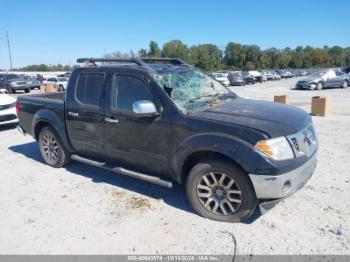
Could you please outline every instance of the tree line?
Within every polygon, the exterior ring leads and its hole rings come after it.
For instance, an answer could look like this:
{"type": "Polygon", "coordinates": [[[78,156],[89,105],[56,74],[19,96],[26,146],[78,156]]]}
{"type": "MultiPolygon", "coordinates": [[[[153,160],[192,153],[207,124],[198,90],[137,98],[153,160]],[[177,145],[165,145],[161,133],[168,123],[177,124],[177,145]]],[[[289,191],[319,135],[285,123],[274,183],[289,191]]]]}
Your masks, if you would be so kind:
{"type": "MultiPolygon", "coordinates": [[[[256,45],[247,45],[231,42],[228,43],[224,49],[220,49],[217,45],[211,44],[203,44],[188,46],[180,40],[172,40],[167,42],[160,48],[157,42],[151,40],[147,49],[141,48],[136,54],[131,51],[128,53],[116,52],[103,55],[106,57],[128,57],[132,56],[149,57],[178,57],[193,65],[207,71],[224,70],[249,70],[297,68],[316,68],[339,67],[350,66],[350,47],[345,48],[338,46],[325,46],[321,48],[308,46],[299,46],[293,49],[288,47],[283,49],[272,48],[262,49],[256,45]]],[[[31,65],[15,69],[18,71],[68,71],[72,68],[68,65],[49,65],[42,64],[38,65],[31,65]]]]}
{"type": "MultiPolygon", "coordinates": [[[[288,47],[283,49],[271,48],[262,50],[258,45],[244,45],[237,43],[231,42],[227,44],[223,51],[217,45],[211,44],[204,44],[194,45],[190,47],[185,44],[180,40],[171,40],[163,45],[161,49],[155,41],[150,41],[148,49],[143,48],[139,50],[137,55],[141,57],[178,57],[195,66],[207,71],[211,71],[225,69],[234,70],[273,69],[296,68],[315,68],[338,67],[350,66],[350,47],[345,48],[338,46],[325,46],[322,48],[307,46],[299,46],[294,49],[288,47]]],[[[106,57],[119,57],[134,56],[134,54],[115,52],[116,53],[107,54],[106,57]]]]}
{"type": "Polygon", "coordinates": [[[29,65],[27,66],[14,69],[12,70],[17,71],[26,71],[33,72],[38,71],[42,72],[53,71],[70,71],[71,69],[72,68],[68,65],[60,65],[62,64],[52,65],[41,64],[37,65],[29,65]]]}

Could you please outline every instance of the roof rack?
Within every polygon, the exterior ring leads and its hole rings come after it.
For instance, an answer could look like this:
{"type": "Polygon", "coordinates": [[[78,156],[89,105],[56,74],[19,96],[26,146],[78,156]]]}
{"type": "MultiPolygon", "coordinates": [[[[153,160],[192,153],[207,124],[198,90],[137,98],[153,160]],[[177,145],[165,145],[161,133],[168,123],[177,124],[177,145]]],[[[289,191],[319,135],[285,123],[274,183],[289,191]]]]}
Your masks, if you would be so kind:
{"type": "Polygon", "coordinates": [[[147,57],[134,57],[130,58],[79,58],[77,59],[77,63],[82,63],[91,64],[96,67],[96,62],[113,62],[130,63],[134,63],[140,66],[148,67],[147,63],[145,62],[169,62],[175,65],[181,65],[189,67],[191,67],[191,66],[181,59],[177,58],[163,58],[155,57],[157,58],[147,57]]]}
{"type": "Polygon", "coordinates": [[[94,65],[97,65],[94,63],[99,62],[113,62],[130,63],[134,63],[140,66],[146,66],[146,63],[145,63],[141,60],[138,58],[78,58],[77,61],[77,63],[90,63],[94,65]]]}

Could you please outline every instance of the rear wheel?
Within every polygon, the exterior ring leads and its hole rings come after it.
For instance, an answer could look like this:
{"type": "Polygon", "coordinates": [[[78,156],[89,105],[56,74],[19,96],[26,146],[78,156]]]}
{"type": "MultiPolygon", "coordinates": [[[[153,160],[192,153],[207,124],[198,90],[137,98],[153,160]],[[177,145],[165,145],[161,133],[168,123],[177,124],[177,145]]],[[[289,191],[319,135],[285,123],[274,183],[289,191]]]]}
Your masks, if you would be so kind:
{"type": "Polygon", "coordinates": [[[318,82],[316,85],[316,90],[320,90],[323,89],[323,83],[322,82],[318,82]]]}
{"type": "Polygon", "coordinates": [[[42,157],[47,164],[54,167],[62,167],[70,161],[70,155],[68,151],[64,147],[59,137],[54,129],[50,126],[46,126],[40,131],[39,138],[39,147],[42,157]]]}
{"type": "Polygon", "coordinates": [[[187,180],[186,190],[188,199],[196,213],[204,217],[218,221],[229,222],[236,222],[243,221],[250,217],[257,205],[257,201],[253,187],[247,175],[239,168],[225,161],[219,159],[209,158],[193,166],[191,171],[187,180]]]}

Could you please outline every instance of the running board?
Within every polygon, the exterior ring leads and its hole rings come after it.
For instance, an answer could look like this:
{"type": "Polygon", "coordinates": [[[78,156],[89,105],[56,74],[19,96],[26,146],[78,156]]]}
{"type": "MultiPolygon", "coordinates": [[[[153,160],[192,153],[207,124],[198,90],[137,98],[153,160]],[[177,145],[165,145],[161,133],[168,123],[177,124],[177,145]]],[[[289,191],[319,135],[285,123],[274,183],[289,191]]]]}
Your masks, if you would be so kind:
{"type": "Polygon", "coordinates": [[[72,159],[76,161],[90,165],[104,169],[110,171],[131,177],[145,181],[162,186],[168,188],[172,188],[173,184],[169,181],[163,180],[158,177],[145,174],[129,170],[121,167],[113,166],[110,164],[105,163],[94,160],[77,155],[72,155],[71,158],[72,159]]]}

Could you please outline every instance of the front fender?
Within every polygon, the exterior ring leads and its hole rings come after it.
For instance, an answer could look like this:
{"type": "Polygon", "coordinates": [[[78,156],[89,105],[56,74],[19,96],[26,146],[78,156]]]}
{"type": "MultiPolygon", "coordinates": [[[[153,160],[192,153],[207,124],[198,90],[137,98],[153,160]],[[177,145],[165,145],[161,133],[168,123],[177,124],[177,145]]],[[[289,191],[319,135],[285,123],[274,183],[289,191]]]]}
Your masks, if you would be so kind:
{"type": "Polygon", "coordinates": [[[203,151],[209,151],[214,153],[218,153],[225,156],[233,161],[241,167],[245,172],[250,173],[254,172],[256,169],[267,168],[272,168],[269,162],[263,157],[255,151],[253,145],[237,137],[223,134],[213,133],[208,134],[200,134],[192,136],[184,140],[177,149],[171,162],[171,167],[176,176],[176,181],[181,181],[182,171],[183,166],[187,158],[191,156],[192,154],[203,151]]]}
{"type": "Polygon", "coordinates": [[[62,111],[62,115],[63,119],[59,117],[56,113],[50,110],[49,110],[44,109],[39,111],[34,115],[32,127],[32,133],[35,139],[38,139],[38,135],[36,132],[36,128],[39,124],[44,122],[49,124],[55,129],[59,136],[66,149],[71,152],[75,151],[74,150],[69,141],[66,130],[64,116],[62,111]]]}

